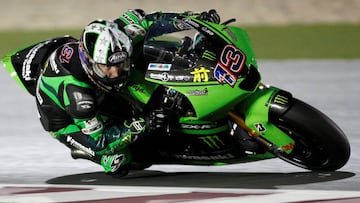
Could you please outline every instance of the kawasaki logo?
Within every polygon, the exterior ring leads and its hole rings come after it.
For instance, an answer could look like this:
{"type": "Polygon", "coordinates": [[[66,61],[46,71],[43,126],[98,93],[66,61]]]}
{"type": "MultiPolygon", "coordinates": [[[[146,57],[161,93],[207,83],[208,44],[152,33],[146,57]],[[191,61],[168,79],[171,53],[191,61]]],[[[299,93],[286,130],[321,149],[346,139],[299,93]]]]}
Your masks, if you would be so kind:
{"type": "Polygon", "coordinates": [[[40,43],[35,46],[27,53],[26,57],[23,62],[22,69],[22,78],[26,81],[34,80],[33,79],[31,75],[32,73],[31,66],[33,61],[36,56],[36,55],[40,49],[51,42],[52,41],[46,41],[42,43],[40,43]]]}
{"type": "Polygon", "coordinates": [[[92,148],[86,147],[72,138],[71,136],[67,136],[67,141],[66,139],[67,143],[68,143],[72,146],[83,151],[92,156],[95,156],[95,152],[91,149],[92,148]]]}

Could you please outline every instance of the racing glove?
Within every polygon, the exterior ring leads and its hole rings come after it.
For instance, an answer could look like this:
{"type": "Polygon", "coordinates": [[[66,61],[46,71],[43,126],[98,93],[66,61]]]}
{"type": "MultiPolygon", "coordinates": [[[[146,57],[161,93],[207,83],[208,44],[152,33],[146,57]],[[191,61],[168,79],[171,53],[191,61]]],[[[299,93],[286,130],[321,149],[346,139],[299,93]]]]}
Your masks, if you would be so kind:
{"type": "Polygon", "coordinates": [[[212,22],[218,24],[220,23],[220,17],[216,10],[214,9],[210,9],[212,10],[202,12],[198,17],[198,19],[207,21],[212,22]]]}
{"type": "Polygon", "coordinates": [[[144,11],[140,9],[129,9],[122,15],[118,17],[119,18],[114,21],[117,23],[123,28],[125,32],[135,43],[143,39],[146,33],[149,28],[149,22],[145,19],[146,15],[144,11]]]}
{"type": "Polygon", "coordinates": [[[128,120],[124,121],[123,125],[114,125],[109,127],[105,130],[100,138],[98,138],[96,148],[100,148],[101,150],[96,151],[96,155],[113,155],[122,152],[127,149],[128,145],[136,141],[141,134],[145,131],[146,124],[144,118],[135,118],[128,120]]]}
{"type": "Polygon", "coordinates": [[[124,121],[124,126],[129,129],[128,130],[126,134],[127,135],[123,137],[122,141],[128,144],[135,142],[142,133],[145,132],[146,126],[146,122],[144,118],[140,117],[138,118],[133,118],[130,120],[128,120],[124,121]]]}

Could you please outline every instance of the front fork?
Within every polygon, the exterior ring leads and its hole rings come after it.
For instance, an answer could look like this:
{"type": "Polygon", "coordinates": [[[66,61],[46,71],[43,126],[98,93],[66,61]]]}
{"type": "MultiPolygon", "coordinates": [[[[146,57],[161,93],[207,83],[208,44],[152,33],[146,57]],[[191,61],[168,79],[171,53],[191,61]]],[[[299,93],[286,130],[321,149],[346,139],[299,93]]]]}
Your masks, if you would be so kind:
{"type": "Polygon", "coordinates": [[[292,151],[295,143],[294,140],[285,133],[274,124],[279,117],[289,109],[292,101],[292,96],[290,93],[275,87],[260,85],[257,90],[237,105],[233,111],[229,112],[229,116],[242,128],[248,132],[253,138],[266,147],[266,149],[274,155],[281,158],[292,151]]]}

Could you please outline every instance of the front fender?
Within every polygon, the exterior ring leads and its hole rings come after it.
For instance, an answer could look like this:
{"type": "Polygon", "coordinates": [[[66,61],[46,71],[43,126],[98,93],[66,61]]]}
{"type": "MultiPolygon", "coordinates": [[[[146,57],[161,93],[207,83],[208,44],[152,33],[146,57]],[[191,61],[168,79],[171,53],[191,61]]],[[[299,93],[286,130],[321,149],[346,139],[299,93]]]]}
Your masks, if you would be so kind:
{"type": "Polygon", "coordinates": [[[235,110],[239,116],[240,115],[244,117],[245,123],[248,127],[258,132],[261,137],[265,139],[271,143],[276,145],[281,148],[288,153],[291,152],[295,143],[294,140],[276,126],[272,121],[274,121],[285,112],[291,106],[292,97],[290,93],[275,87],[260,86],[254,93],[250,95],[236,106],[235,110]]]}

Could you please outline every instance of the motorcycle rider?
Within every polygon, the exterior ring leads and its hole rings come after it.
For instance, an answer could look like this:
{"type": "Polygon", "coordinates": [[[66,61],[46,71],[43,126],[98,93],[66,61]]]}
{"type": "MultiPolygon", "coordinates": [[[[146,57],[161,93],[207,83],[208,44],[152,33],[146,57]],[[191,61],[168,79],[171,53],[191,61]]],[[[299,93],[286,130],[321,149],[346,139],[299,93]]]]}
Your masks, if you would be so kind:
{"type": "MultiPolygon", "coordinates": [[[[50,56],[38,80],[36,91],[36,101],[41,122],[45,130],[50,132],[52,136],[70,148],[74,158],[85,158],[101,165],[107,174],[122,176],[126,175],[131,164],[132,156],[129,146],[149,131],[159,128],[166,122],[166,116],[163,111],[159,110],[151,112],[146,115],[134,115],[131,104],[120,97],[115,96],[126,84],[131,69],[139,65],[135,63],[141,52],[142,42],[146,33],[153,21],[165,14],[158,12],[147,15],[142,9],[127,10],[123,15],[113,21],[103,20],[97,20],[92,22],[85,27],[79,41],[67,43],[56,49],[50,56]],[[116,118],[109,116],[116,114],[121,118],[116,118]]],[[[198,14],[199,18],[213,22],[219,23],[220,19],[215,10],[198,14]]],[[[174,15],[186,15],[184,14],[170,14],[174,15]]]]}

